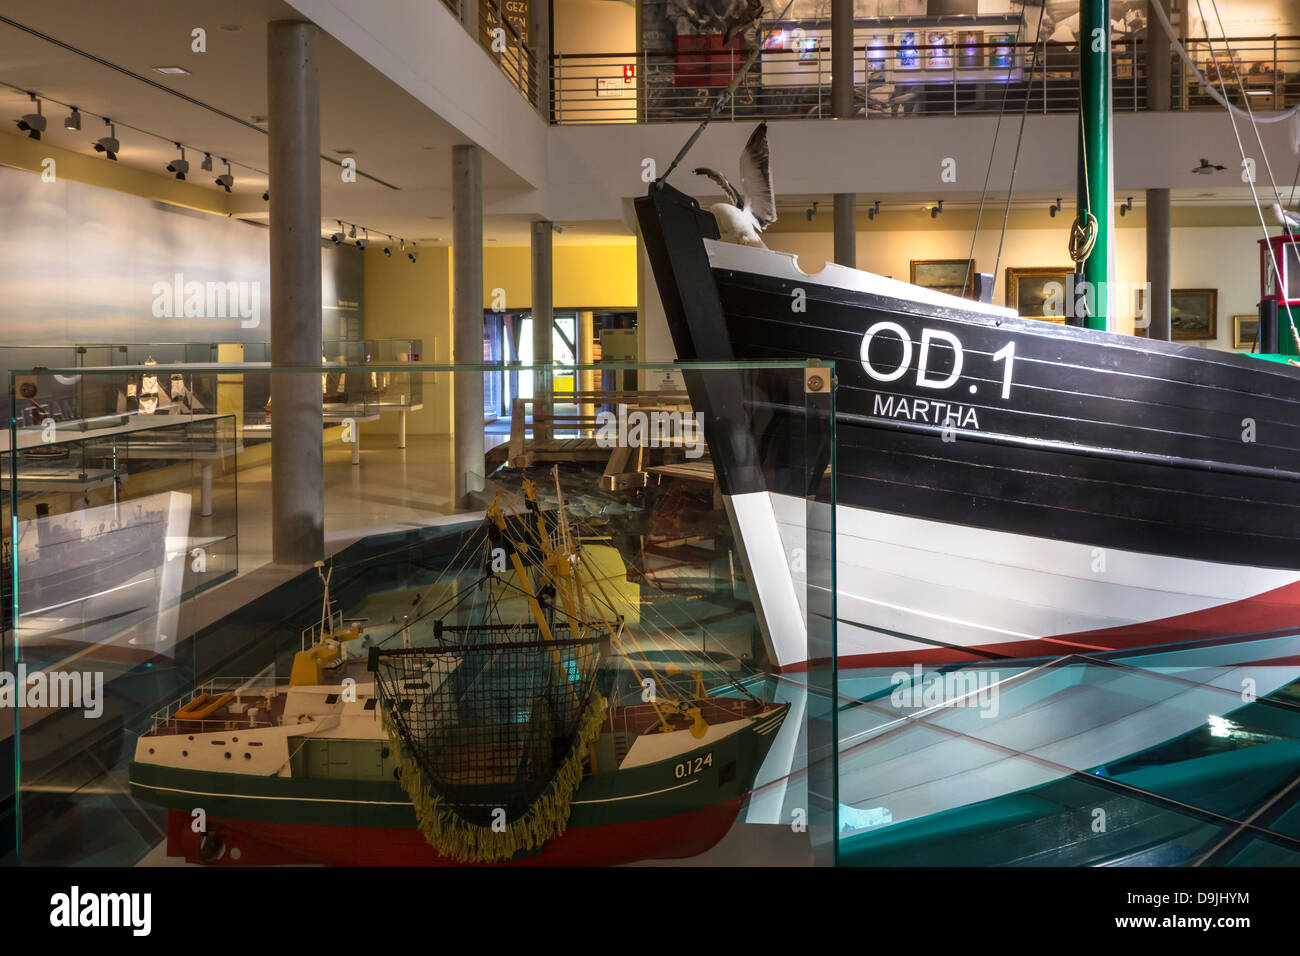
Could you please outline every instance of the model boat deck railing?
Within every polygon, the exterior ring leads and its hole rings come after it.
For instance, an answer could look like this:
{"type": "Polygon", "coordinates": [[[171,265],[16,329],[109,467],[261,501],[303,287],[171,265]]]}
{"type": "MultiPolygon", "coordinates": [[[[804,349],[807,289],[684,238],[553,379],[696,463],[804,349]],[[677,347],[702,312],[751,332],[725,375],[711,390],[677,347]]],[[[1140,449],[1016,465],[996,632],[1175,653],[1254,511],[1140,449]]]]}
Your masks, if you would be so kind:
{"type": "MultiPolygon", "coordinates": [[[[176,717],[178,713],[206,695],[218,699],[228,694],[235,700],[243,697],[270,700],[274,695],[273,681],[260,677],[215,678],[201,684],[156,712],[149,718],[150,728],[145,734],[159,736],[180,733],[193,733],[224,729],[230,717],[189,719],[176,717]],[[258,687],[260,681],[264,686],[258,687]]],[[[262,726],[275,726],[279,717],[268,710],[266,720],[254,720],[244,719],[240,726],[244,729],[262,726]]]]}
{"type": "MultiPolygon", "coordinates": [[[[988,115],[1008,112],[1071,113],[1078,111],[1079,56],[1077,45],[1055,42],[994,43],[985,42],[933,47],[922,45],[873,45],[854,48],[855,114],[869,118],[929,115],[988,115]]],[[[679,122],[704,119],[745,59],[740,48],[678,52],[555,54],[551,63],[552,123],[560,124],[679,122]]],[[[1218,90],[1221,72],[1226,95],[1236,105],[1264,113],[1300,105],[1300,36],[1252,36],[1221,39],[1190,38],[1184,42],[1195,64],[1218,90]]],[[[831,118],[831,53],[824,37],[820,46],[798,51],[786,48],[766,48],[751,67],[719,119],[831,118]]],[[[1142,38],[1116,37],[1113,46],[1112,91],[1116,113],[1148,110],[1148,50],[1142,38]]],[[[1168,82],[1172,110],[1222,109],[1180,57],[1173,54],[1168,82]]]]}

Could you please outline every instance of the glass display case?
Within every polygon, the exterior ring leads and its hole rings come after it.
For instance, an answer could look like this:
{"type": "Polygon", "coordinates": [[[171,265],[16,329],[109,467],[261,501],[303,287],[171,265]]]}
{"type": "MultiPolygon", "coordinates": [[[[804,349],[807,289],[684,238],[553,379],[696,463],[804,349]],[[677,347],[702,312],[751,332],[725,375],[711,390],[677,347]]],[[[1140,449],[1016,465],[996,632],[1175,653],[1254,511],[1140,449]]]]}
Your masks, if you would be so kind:
{"type": "MultiPolygon", "coordinates": [[[[133,411],[65,436],[75,425],[47,420],[10,429],[20,453],[7,461],[7,487],[23,539],[5,590],[19,625],[4,642],[5,669],[75,675],[89,691],[55,709],[15,709],[16,848],[22,863],[262,865],[287,864],[634,863],[662,859],[704,863],[831,862],[836,807],[818,795],[833,791],[833,392],[829,370],[785,363],[674,367],[692,399],[656,416],[653,395],[609,396],[622,413],[593,415],[531,444],[528,468],[485,460],[463,470],[439,418],[459,374],[483,380],[484,368],[372,363],[301,371],[243,365],[169,365],[43,370],[12,376],[13,415],[66,379],[83,395],[124,395],[129,384],[180,377],[169,395],[212,387],[219,414],[133,411]],[[413,411],[405,445],[359,439],[380,425],[358,415],[330,428],[328,403],[272,404],[266,445],[249,446],[240,390],[302,397],[321,394],[332,376],[402,375],[432,407],[413,411]],[[27,451],[69,444],[73,469],[102,468],[104,504],[77,499],[43,513],[27,451]],[[32,640],[28,619],[53,613],[45,586],[75,565],[90,613],[63,621],[58,639],[32,640]],[[237,574],[201,590],[187,585],[200,558],[226,569],[216,529],[239,541],[237,574]],[[614,492],[601,481],[613,458],[646,477],[614,492]],[[797,495],[799,509],[762,510],[775,491],[797,495]],[[320,470],[303,464],[313,430],[319,433],[320,470]],[[158,580],[148,602],[132,597],[138,577],[158,580]],[[753,595],[776,587],[781,607],[763,609],[753,595]],[[219,478],[205,500],[203,469],[210,462],[219,478]],[[136,473],[143,460],[173,464],[136,473]]],[[[620,368],[660,376],[667,366],[620,368]]]]}

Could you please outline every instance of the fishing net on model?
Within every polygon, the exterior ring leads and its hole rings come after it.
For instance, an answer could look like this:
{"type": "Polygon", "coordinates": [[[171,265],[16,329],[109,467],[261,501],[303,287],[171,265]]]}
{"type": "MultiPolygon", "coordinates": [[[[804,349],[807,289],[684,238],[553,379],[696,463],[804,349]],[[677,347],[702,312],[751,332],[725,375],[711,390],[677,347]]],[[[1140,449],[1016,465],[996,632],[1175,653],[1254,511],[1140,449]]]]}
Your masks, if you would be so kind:
{"type": "MultiPolygon", "coordinates": [[[[539,567],[538,548],[521,545],[489,515],[486,526],[487,573],[482,584],[487,591],[523,593],[532,615],[512,623],[502,622],[500,614],[485,614],[483,623],[434,623],[436,646],[400,649],[372,648],[370,660],[402,784],[411,797],[423,833],[440,854],[462,861],[502,860],[538,846],[562,832],[568,819],[571,798],[582,778],[584,753],[603,723],[612,670],[602,667],[612,637],[608,625],[574,620],[558,606],[566,584],[551,565],[539,567]]],[[[531,515],[538,515],[535,502],[529,502],[531,515]]]]}

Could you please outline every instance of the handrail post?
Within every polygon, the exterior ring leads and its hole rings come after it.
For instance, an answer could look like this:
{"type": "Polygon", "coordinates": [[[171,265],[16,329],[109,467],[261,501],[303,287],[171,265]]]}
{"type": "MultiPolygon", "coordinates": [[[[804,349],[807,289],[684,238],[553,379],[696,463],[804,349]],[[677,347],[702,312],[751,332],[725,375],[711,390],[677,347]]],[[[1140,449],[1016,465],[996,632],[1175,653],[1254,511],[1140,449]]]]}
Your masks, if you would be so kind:
{"type": "Polygon", "coordinates": [[[1282,108],[1279,102],[1278,71],[1278,35],[1274,33],[1273,38],[1273,110],[1278,110],[1282,108]]]}

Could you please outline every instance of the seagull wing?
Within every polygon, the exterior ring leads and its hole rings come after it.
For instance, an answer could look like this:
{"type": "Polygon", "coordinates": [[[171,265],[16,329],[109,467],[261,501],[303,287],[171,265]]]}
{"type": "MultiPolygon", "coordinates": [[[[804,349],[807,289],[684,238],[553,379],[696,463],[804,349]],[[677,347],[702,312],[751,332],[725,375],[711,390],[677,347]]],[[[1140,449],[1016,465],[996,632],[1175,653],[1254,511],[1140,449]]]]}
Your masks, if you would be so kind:
{"type": "Polygon", "coordinates": [[[706,176],[719,186],[732,204],[738,207],[742,206],[741,196],[728,180],[721,173],[708,168],[700,167],[693,170],[695,175],[706,176]]]}
{"type": "Polygon", "coordinates": [[[777,220],[774,190],[770,167],[770,155],[767,137],[766,122],[759,125],[751,135],[742,153],[740,162],[742,194],[756,220],[764,227],[777,220]]]}

